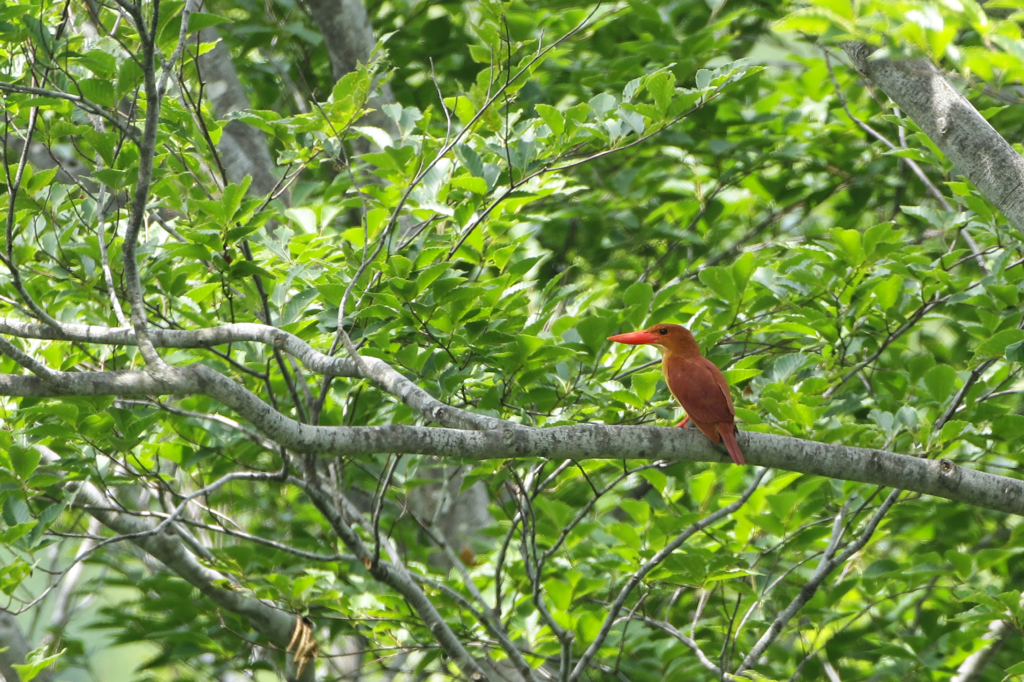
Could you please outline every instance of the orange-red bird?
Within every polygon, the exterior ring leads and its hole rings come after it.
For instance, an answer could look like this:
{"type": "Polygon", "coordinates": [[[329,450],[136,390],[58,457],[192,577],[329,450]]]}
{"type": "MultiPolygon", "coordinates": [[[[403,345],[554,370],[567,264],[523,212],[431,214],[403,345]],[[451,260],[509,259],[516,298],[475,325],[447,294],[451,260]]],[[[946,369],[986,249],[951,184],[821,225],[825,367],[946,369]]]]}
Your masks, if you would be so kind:
{"type": "Polygon", "coordinates": [[[675,426],[681,426],[690,419],[714,443],[724,442],[733,462],[740,465],[746,463],[736,440],[735,412],[728,385],[721,371],[711,362],[702,356],[692,333],[683,326],[674,324],[657,324],[645,330],[608,337],[610,341],[634,345],[655,345],[662,351],[662,371],[669,389],[687,413],[687,417],[675,426]]]}

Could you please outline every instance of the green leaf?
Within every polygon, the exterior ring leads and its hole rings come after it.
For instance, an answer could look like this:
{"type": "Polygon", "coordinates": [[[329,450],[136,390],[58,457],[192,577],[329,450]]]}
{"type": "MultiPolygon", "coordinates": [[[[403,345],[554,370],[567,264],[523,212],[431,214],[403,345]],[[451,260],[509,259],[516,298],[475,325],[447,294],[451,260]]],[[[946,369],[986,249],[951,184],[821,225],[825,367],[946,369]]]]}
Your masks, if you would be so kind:
{"type": "Polygon", "coordinates": [[[626,305],[639,310],[646,314],[649,304],[653,297],[653,286],[646,282],[635,282],[626,289],[623,295],[623,300],[626,305]]]}
{"type": "Polygon", "coordinates": [[[992,422],[992,429],[995,434],[1006,441],[1012,441],[1024,436],[1024,416],[1013,414],[1000,416],[992,422]]]}
{"type": "Polygon", "coordinates": [[[416,279],[416,284],[418,292],[423,292],[443,273],[448,271],[452,268],[449,263],[437,263],[420,272],[416,279]]]}
{"type": "Polygon", "coordinates": [[[650,505],[643,501],[630,499],[625,499],[620,502],[620,507],[631,516],[636,523],[642,527],[648,523],[651,513],[650,505]]]}
{"type": "Polygon", "coordinates": [[[597,351],[607,343],[607,339],[613,324],[604,318],[596,316],[590,316],[579,321],[576,326],[576,330],[584,343],[593,353],[597,353],[597,351]]]}
{"type": "Polygon", "coordinates": [[[484,165],[478,153],[470,146],[463,144],[455,145],[454,152],[456,157],[465,168],[475,177],[484,178],[484,165]]]}
{"type": "Polygon", "coordinates": [[[27,504],[23,500],[9,495],[4,502],[3,506],[2,515],[5,523],[10,526],[21,524],[27,522],[30,516],[27,504]]]}
{"type": "Polygon", "coordinates": [[[720,298],[728,302],[736,300],[738,296],[735,279],[730,268],[716,266],[706,268],[700,271],[699,276],[700,281],[714,292],[720,298]]]}
{"type": "Polygon", "coordinates": [[[672,74],[668,72],[662,72],[653,75],[646,80],[646,88],[651,94],[655,102],[655,105],[660,113],[664,115],[668,109],[674,94],[674,78],[672,74]]]}
{"type": "Polygon", "coordinates": [[[916,430],[919,424],[919,419],[917,410],[910,406],[904,405],[896,412],[896,420],[902,424],[911,431],[916,430]]]}
{"type": "Polygon", "coordinates": [[[653,398],[657,383],[662,377],[661,372],[651,371],[653,372],[634,373],[631,377],[631,384],[633,389],[642,402],[648,402],[653,398]]]}
{"type": "Polygon", "coordinates": [[[945,554],[945,558],[953,565],[955,572],[962,578],[968,578],[972,572],[972,559],[970,555],[961,552],[954,549],[950,549],[945,554]]]}
{"type": "Polygon", "coordinates": [[[752,369],[730,368],[732,369],[723,370],[723,374],[727,381],[731,385],[736,385],[754,377],[759,376],[763,373],[758,369],[752,369]]]}
{"type": "Polygon", "coordinates": [[[470,55],[474,62],[487,65],[491,64],[492,60],[492,51],[483,46],[470,44],[468,47],[470,55]]]}
{"type": "Polygon", "coordinates": [[[785,382],[799,369],[806,363],[806,357],[800,353],[794,353],[785,355],[776,360],[771,373],[772,380],[776,382],[785,382]]]}
{"type": "Polygon", "coordinates": [[[187,29],[190,34],[213,26],[232,23],[231,19],[225,16],[198,12],[193,12],[189,17],[188,27],[187,29]]]}
{"type": "Polygon", "coordinates": [[[388,266],[392,273],[399,278],[407,278],[413,267],[413,262],[404,256],[400,255],[393,255],[388,262],[388,266]]]}
{"type": "Polygon", "coordinates": [[[38,523],[35,519],[15,525],[10,526],[7,530],[0,534],[0,543],[7,544],[12,544],[30,532],[38,523]]]}
{"type": "Polygon", "coordinates": [[[98,180],[112,189],[120,189],[123,185],[128,171],[106,168],[95,171],[94,175],[98,180]]]}
{"type": "Polygon", "coordinates": [[[238,260],[231,264],[229,268],[229,276],[234,279],[258,276],[262,277],[266,281],[272,281],[275,279],[274,275],[252,261],[244,260],[238,260]]]}
{"type": "Polygon", "coordinates": [[[339,284],[321,284],[316,287],[324,301],[330,306],[336,308],[340,306],[341,299],[344,293],[346,287],[339,284]]]}
{"type": "Polygon", "coordinates": [[[954,392],[954,388],[957,383],[957,376],[955,370],[948,365],[942,364],[933,367],[925,373],[924,378],[925,384],[929,391],[931,397],[939,402],[943,402],[950,398],[954,392]]]}
{"type": "Polygon", "coordinates": [[[887,310],[895,304],[903,288],[903,278],[896,275],[893,275],[879,282],[872,290],[878,305],[881,310],[887,310]]]}
{"type": "Polygon", "coordinates": [[[485,195],[488,189],[486,181],[482,178],[473,176],[473,177],[464,176],[451,179],[451,185],[457,187],[465,189],[476,194],[485,195]]]}
{"type": "Polygon", "coordinates": [[[865,254],[861,242],[861,235],[859,231],[852,229],[847,229],[835,228],[830,231],[834,242],[839,248],[840,254],[852,265],[859,265],[865,261],[865,254]]]}
{"type": "Polygon", "coordinates": [[[1008,329],[997,333],[979,346],[975,354],[982,357],[1001,356],[1005,353],[1008,346],[1024,340],[1024,330],[1012,329],[1008,329]]]}
{"type": "Polygon", "coordinates": [[[32,652],[28,657],[28,662],[24,664],[12,664],[12,666],[18,674],[23,682],[30,682],[40,673],[48,667],[58,661],[65,650],[62,650],[56,654],[46,657],[42,657],[42,651],[38,650],[32,652]]]}
{"type": "Polygon", "coordinates": [[[536,111],[551,130],[554,135],[560,136],[564,133],[565,125],[562,115],[556,108],[543,104],[537,104],[535,107],[536,111]]]}
{"type": "Polygon", "coordinates": [[[1005,351],[1006,358],[1008,362],[1024,363],[1024,340],[1007,345],[1005,351]]]}
{"type": "Polygon", "coordinates": [[[94,103],[107,108],[113,108],[115,101],[115,96],[113,82],[109,79],[89,78],[78,81],[78,87],[83,98],[94,103]]]}
{"type": "Polygon", "coordinates": [[[756,258],[753,252],[747,251],[740,256],[732,266],[732,272],[739,294],[742,295],[756,267],[756,258]]]}
{"type": "Polygon", "coordinates": [[[559,578],[545,581],[544,588],[547,595],[555,607],[562,611],[568,611],[572,604],[573,588],[567,582],[559,578]]]}
{"type": "Polygon", "coordinates": [[[1009,667],[1002,671],[1006,676],[1024,675],[1024,661],[1016,664],[1009,667]]]}
{"type": "Polygon", "coordinates": [[[525,334],[516,334],[516,343],[519,348],[520,354],[523,359],[527,359],[545,345],[545,340],[541,338],[525,334]]]}
{"type": "Polygon", "coordinates": [[[41,456],[38,450],[34,448],[11,447],[8,453],[16,474],[23,480],[28,479],[38,466],[41,456]]]}
{"type": "Polygon", "coordinates": [[[606,530],[628,547],[634,550],[639,550],[642,544],[642,540],[633,525],[622,523],[616,523],[608,526],[606,530]]]}
{"type": "Polygon", "coordinates": [[[602,118],[605,114],[615,109],[617,105],[616,99],[612,95],[605,93],[601,93],[591,99],[588,104],[591,110],[598,119],[602,118]]]}
{"type": "Polygon", "coordinates": [[[958,420],[950,420],[943,425],[940,434],[940,441],[943,443],[947,443],[959,437],[970,423],[958,420]]]}
{"type": "Polygon", "coordinates": [[[222,285],[218,283],[211,283],[199,286],[186,292],[185,296],[197,303],[201,303],[208,298],[214,293],[222,288],[222,285]]]}

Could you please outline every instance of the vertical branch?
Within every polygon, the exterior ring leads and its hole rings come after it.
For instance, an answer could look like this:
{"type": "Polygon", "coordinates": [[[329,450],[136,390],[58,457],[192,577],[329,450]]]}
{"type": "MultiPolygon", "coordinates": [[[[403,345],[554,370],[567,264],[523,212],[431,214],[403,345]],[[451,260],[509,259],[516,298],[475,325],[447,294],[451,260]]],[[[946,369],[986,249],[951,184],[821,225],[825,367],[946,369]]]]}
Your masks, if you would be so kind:
{"type": "Polygon", "coordinates": [[[139,348],[147,365],[158,369],[166,366],[149,337],[145,310],[144,293],[139,272],[137,251],[139,235],[145,218],[150,187],[152,180],[162,99],[175,63],[184,49],[190,15],[197,5],[195,0],[188,0],[182,13],[182,20],[178,44],[158,83],[156,75],[156,30],[159,23],[159,3],[154,3],[152,26],[148,29],[139,9],[132,5],[129,10],[140,36],[141,48],[141,62],[146,100],[145,124],[139,148],[139,169],[123,246],[123,265],[130,306],[131,319],[139,348]]]}
{"type": "Polygon", "coordinates": [[[121,308],[112,272],[110,266],[108,249],[105,236],[106,200],[106,186],[101,184],[97,204],[97,235],[101,258],[101,267],[108,290],[109,299],[116,319],[120,327],[129,326],[129,322],[121,308]]]}
{"type": "Polygon", "coordinates": [[[14,178],[10,178],[10,169],[5,166],[9,204],[6,219],[5,231],[6,245],[6,255],[2,260],[12,276],[12,283],[21,298],[36,317],[55,329],[61,329],[61,325],[38,305],[25,288],[15,261],[13,251],[16,201],[25,169],[28,163],[28,156],[36,126],[38,115],[38,107],[31,107],[29,114],[29,121],[23,146],[14,178]]]}
{"type": "Polygon", "coordinates": [[[373,554],[353,528],[334,507],[331,499],[307,472],[307,480],[289,479],[302,488],[341,540],[359,559],[375,579],[389,586],[402,595],[428,628],[442,648],[471,680],[485,680],[489,679],[480,665],[469,653],[406,569],[397,563],[374,562],[373,554]]]}

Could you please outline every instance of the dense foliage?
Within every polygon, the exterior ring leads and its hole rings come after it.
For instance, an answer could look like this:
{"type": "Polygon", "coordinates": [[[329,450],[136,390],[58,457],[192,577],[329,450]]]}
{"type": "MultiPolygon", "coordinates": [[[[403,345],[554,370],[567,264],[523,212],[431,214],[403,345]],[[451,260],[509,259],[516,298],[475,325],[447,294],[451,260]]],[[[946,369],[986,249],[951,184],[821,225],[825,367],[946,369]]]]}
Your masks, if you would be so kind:
{"type": "MultiPolygon", "coordinates": [[[[7,128],[2,330],[14,349],[59,372],[141,370],[138,348],[15,334],[9,321],[125,327],[132,295],[122,248],[134,207],[142,213],[137,257],[150,330],[198,329],[245,321],[275,325],[326,353],[347,354],[339,323],[362,356],[382,359],[439,400],[467,411],[540,427],[584,423],[671,425],[680,416],[649,350],[609,346],[606,336],[663,321],[685,323],[730,381],[742,429],[937,458],[1015,478],[1022,466],[1023,256],[1019,234],[886,98],[844,65],[836,41],[858,39],[940,64],[1006,139],[1019,139],[1021,59],[1015,3],[812,3],[682,0],[585,6],[565,2],[373,3],[367,7],[374,32],[386,37],[368,63],[336,80],[319,26],[291,2],[214,2],[190,17],[189,30],[215,26],[234,59],[250,107],[217,121],[209,105],[196,32],[174,64],[184,2],[141,4],[166,71],[149,188],[137,206],[149,111],[144,44],[128,3],[9,3],[0,12],[0,55],[7,128]],[[285,191],[260,196],[230,177],[216,147],[230,119],[265,132],[285,191]],[[395,95],[377,120],[363,114],[384,81],[395,95]]],[[[835,549],[858,549],[819,579],[820,589],[745,667],[761,679],[948,680],[999,619],[1020,628],[1024,528],[1014,516],[907,493],[888,507],[889,489],[775,470],[744,500],[756,467],[596,459],[573,464],[534,458],[475,462],[410,455],[312,459],[277,444],[208,395],[101,397],[5,397],[0,434],[0,592],[30,640],[68,677],[95,669],[93,657],[114,644],[144,643],[130,679],[225,679],[228,671],[285,669],[284,657],[249,625],[91,517],[75,492],[80,481],[97,485],[118,513],[165,520],[191,494],[233,472],[299,471],[287,480],[237,480],[206,491],[174,514],[184,546],[246,593],[312,621],[322,678],[419,679],[463,676],[409,600],[372,576],[308,497],[310,479],[331,492],[369,546],[404,564],[470,652],[506,658],[480,614],[484,601],[542,679],[553,679],[566,649],[574,667],[607,624],[611,627],[581,676],[593,680],[719,679],[712,669],[734,671],[835,549]],[[733,502],[743,502],[660,561],[607,617],[631,575],[694,523],[733,502]],[[59,596],[69,614],[47,631],[50,607],[59,596]],[[64,574],[84,549],[85,572],[64,574]]],[[[232,378],[294,420],[329,426],[423,424],[424,416],[364,378],[325,378],[273,346],[239,341],[214,347],[160,348],[168,365],[204,364],[232,378]]],[[[977,680],[1024,674],[1024,641],[1012,632],[977,680]]],[[[14,375],[36,370],[7,350],[0,371],[14,375]]]]}

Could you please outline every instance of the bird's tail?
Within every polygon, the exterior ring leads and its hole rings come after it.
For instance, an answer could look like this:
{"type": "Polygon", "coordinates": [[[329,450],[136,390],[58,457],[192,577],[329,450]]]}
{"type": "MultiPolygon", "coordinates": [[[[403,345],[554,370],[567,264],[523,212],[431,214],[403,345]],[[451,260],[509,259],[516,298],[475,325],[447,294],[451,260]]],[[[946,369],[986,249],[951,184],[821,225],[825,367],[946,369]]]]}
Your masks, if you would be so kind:
{"type": "Polygon", "coordinates": [[[733,462],[738,465],[745,465],[745,460],[735,437],[735,425],[727,423],[718,423],[717,428],[722,440],[725,444],[728,451],[733,462]]]}

